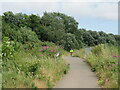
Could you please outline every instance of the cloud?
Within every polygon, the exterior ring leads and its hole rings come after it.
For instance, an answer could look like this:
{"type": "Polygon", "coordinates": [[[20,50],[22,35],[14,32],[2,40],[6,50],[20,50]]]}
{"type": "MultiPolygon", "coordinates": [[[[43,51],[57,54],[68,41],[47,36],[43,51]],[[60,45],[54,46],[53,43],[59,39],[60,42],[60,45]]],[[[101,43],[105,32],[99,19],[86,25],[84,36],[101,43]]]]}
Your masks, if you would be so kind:
{"type": "Polygon", "coordinates": [[[68,0],[66,1],[73,2],[118,2],[120,0],[68,0]]]}
{"type": "Polygon", "coordinates": [[[118,2],[120,0],[1,0],[0,2],[118,2]]]}
{"type": "Polygon", "coordinates": [[[116,3],[105,3],[91,2],[89,3],[83,2],[84,3],[80,2],[82,3],[74,2],[70,3],[72,2],[68,3],[67,2],[67,6],[66,3],[63,3],[62,8],[64,11],[65,12],[70,14],[74,16],[76,15],[80,17],[81,16],[85,16],[98,18],[109,19],[113,20],[117,20],[118,14],[118,4],[116,3]]]}
{"type": "Polygon", "coordinates": [[[24,12],[28,14],[32,14],[30,13],[35,14],[41,14],[46,11],[49,12],[57,11],[58,9],[58,7],[56,3],[52,2],[18,2],[20,3],[16,2],[8,2],[10,3],[6,2],[4,3],[2,3],[2,12],[11,11],[15,13],[23,12],[24,14],[24,12]]]}
{"type": "MultiPolygon", "coordinates": [[[[70,15],[76,18],[81,17],[79,16],[84,16],[98,18],[114,20],[117,20],[118,14],[118,4],[113,2],[111,3],[107,2],[107,3],[89,2],[59,2],[59,0],[56,1],[58,2],[54,2],[57,0],[52,0],[52,2],[2,2],[2,12],[0,12],[1,15],[3,12],[10,11],[14,11],[12,12],[17,13],[21,12],[29,14],[33,13],[34,14],[38,14],[42,15],[44,11],[51,12],[62,12],[68,15],[70,15]]],[[[69,1],[73,1],[71,0],[66,0],[69,1]]],[[[27,1],[29,0],[25,0],[27,1]]],[[[41,1],[43,0],[39,0],[41,1]]],[[[46,1],[48,0],[44,0],[46,1]]],[[[76,1],[78,0],[74,0],[76,1]]],[[[82,1],[84,0],[82,0],[80,0],[82,1]]],[[[105,0],[107,1],[109,0],[105,0]]],[[[88,0],[85,0],[86,1],[88,0]]]]}
{"type": "Polygon", "coordinates": [[[60,0],[58,0],[1,0],[0,2],[56,2],[60,0]]]}

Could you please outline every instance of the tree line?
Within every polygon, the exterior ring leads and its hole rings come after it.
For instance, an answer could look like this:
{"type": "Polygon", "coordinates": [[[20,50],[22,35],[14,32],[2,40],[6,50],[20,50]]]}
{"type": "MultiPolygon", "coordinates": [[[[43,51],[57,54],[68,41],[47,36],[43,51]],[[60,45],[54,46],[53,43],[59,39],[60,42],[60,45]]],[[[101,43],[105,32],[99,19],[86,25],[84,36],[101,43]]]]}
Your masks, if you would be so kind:
{"type": "Polygon", "coordinates": [[[62,13],[56,12],[44,12],[44,15],[40,17],[39,15],[32,14],[30,15],[19,13],[14,14],[13,12],[9,11],[4,13],[3,14],[0,18],[2,18],[2,37],[9,37],[10,39],[11,40],[19,42],[23,44],[27,43],[31,43],[34,44],[40,41],[47,41],[52,42],[60,46],[64,47],[64,49],[68,50],[71,48],[75,49],[79,49],[86,46],[93,46],[106,43],[114,45],[120,45],[119,43],[120,39],[120,35],[116,35],[112,34],[113,33],[108,34],[102,31],[98,31],[87,30],[83,28],[78,29],[78,23],[73,17],[66,15],[62,13]]]}

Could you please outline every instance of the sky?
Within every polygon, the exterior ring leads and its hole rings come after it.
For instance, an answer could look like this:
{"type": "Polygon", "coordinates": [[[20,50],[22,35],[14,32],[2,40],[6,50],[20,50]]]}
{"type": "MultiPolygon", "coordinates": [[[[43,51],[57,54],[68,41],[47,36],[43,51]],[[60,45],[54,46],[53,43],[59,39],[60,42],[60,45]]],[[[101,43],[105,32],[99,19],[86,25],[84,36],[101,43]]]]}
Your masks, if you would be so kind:
{"type": "Polygon", "coordinates": [[[58,12],[63,13],[69,16],[74,17],[77,22],[79,23],[78,28],[84,28],[88,30],[99,31],[103,31],[107,33],[119,34],[118,33],[118,1],[120,0],[18,0],[20,1],[14,0],[1,0],[0,3],[0,15],[7,11],[12,11],[14,13],[19,13],[21,12],[27,14],[39,14],[41,17],[43,14],[43,12],[58,12]]]}

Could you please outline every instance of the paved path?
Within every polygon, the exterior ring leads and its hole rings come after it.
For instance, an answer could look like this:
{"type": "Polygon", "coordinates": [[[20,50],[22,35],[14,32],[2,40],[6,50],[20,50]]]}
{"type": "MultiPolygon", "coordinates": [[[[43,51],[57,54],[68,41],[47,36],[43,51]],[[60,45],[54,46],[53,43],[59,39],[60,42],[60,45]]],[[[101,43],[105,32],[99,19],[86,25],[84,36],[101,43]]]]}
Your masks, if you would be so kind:
{"type": "Polygon", "coordinates": [[[90,68],[87,63],[83,62],[83,60],[79,58],[75,57],[67,56],[68,57],[63,57],[69,62],[70,66],[70,69],[67,75],[64,76],[57,84],[54,88],[99,88],[99,86],[97,84],[97,79],[95,75],[95,73],[93,73],[90,69],[90,68]]]}

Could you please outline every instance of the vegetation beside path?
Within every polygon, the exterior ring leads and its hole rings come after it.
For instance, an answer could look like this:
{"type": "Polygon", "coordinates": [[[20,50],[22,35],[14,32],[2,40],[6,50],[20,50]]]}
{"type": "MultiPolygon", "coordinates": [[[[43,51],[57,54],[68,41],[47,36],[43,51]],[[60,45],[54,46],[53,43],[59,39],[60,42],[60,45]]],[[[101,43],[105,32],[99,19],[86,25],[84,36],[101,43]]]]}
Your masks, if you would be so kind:
{"type": "Polygon", "coordinates": [[[18,45],[20,44],[13,41],[9,41],[9,38],[7,37],[6,36],[3,40],[3,48],[2,52],[4,57],[3,56],[2,77],[2,87],[5,88],[49,88],[53,87],[58,80],[66,73],[68,69],[67,62],[64,60],[63,60],[61,56],[67,52],[63,50],[63,49],[57,46],[53,43],[47,42],[39,42],[38,46],[35,47],[37,48],[30,49],[29,45],[28,47],[27,45],[27,50],[25,45],[18,45]],[[60,54],[58,58],[57,56],[57,63],[54,58],[54,54],[56,53],[59,52],[60,54]]]}
{"type": "MultiPolygon", "coordinates": [[[[85,57],[84,54],[84,50],[83,48],[80,52],[79,49],[80,49],[87,46],[89,47],[94,46],[101,44],[107,44],[105,43],[111,44],[115,46],[119,43],[120,39],[120,35],[108,34],[102,31],[97,31],[87,30],[82,28],[78,28],[78,24],[79,24],[73,17],[57,12],[44,12],[43,16],[39,16],[38,14],[33,14],[29,15],[22,13],[14,13],[11,11],[7,11],[9,12],[4,12],[0,17],[0,31],[1,29],[0,34],[2,33],[1,37],[0,46],[0,52],[1,50],[0,56],[2,59],[0,62],[1,66],[0,70],[0,74],[2,74],[2,87],[5,88],[15,87],[22,88],[22,87],[26,88],[48,87],[52,87],[55,83],[55,82],[61,78],[63,74],[67,72],[68,68],[67,63],[60,57],[63,55],[68,55],[67,50],[68,52],[71,48],[73,49],[77,49],[76,53],[77,55],[75,56],[85,57]],[[56,59],[54,55],[60,56],[56,59]],[[81,55],[77,54],[78,52],[82,53],[81,55]],[[57,64],[55,60],[59,60],[57,64]]],[[[93,62],[91,59],[88,59],[89,63],[94,66],[92,63],[97,62],[96,60],[95,62],[93,57],[93,62]]],[[[99,54],[98,57],[94,56],[98,59],[99,59],[99,54]]],[[[91,54],[90,58],[93,56],[91,54]]]]}
{"type": "Polygon", "coordinates": [[[74,57],[75,56],[84,57],[86,62],[91,66],[91,70],[96,73],[96,75],[98,78],[98,84],[103,88],[118,88],[118,66],[120,62],[118,62],[118,58],[120,58],[120,56],[118,54],[118,47],[116,46],[105,44],[101,44],[103,45],[100,45],[92,47],[91,53],[87,56],[86,56],[85,58],[85,54],[84,52],[85,52],[83,49],[76,52],[75,53],[74,57]],[[84,55],[82,54],[84,53],[84,55]],[[80,53],[77,53],[78,52],[80,53]]]}

